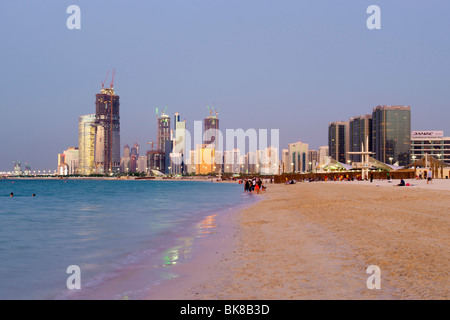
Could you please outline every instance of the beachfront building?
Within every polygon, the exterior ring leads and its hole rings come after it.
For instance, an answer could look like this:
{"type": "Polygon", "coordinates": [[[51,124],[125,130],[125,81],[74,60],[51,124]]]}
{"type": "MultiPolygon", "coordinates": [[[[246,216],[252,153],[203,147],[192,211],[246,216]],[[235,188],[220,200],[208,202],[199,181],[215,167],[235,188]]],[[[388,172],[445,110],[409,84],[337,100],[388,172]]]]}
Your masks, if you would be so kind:
{"type": "Polygon", "coordinates": [[[254,151],[250,151],[244,156],[243,163],[244,167],[243,168],[243,172],[247,174],[256,173],[257,168],[256,163],[257,165],[257,159],[256,152],[254,151]]]}
{"type": "Polygon", "coordinates": [[[215,172],[216,168],[215,163],[215,149],[212,148],[210,144],[200,144],[196,146],[195,161],[196,170],[196,174],[209,174],[215,172]]]}
{"type": "Polygon", "coordinates": [[[111,173],[120,169],[120,114],[119,116],[120,107],[119,96],[115,94],[112,84],[110,88],[102,88],[96,96],[95,104],[96,108],[95,120],[96,128],[95,157],[95,169],[97,173],[111,173]]]}
{"type": "Polygon", "coordinates": [[[173,159],[171,165],[172,169],[172,173],[176,172],[178,174],[183,174],[185,170],[185,163],[184,159],[186,147],[186,124],[185,120],[181,121],[179,113],[175,113],[174,120],[174,131],[173,135],[174,139],[173,144],[173,152],[171,155],[171,160],[173,156],[173,159]]]}
{"type": "Polygon", "coordinates": [[[70,175],[74,175],[78,173],[79,161],[79,149],[75,147],[69,147],[68,149],[63,152],[65,161],[63,161],[67,164],[68,168],[68,174],[70,175]]]}
{"type": "Polygon", "coordinates": [[[196,151],[194,150],[189,150],[189,158],[185,159],[186,161],[185,168],[186,166],[186,172],[189,174],[194,174],[196,173],[195,158],[196,151]]]}
{"type": "Polygon", "coordinates": [[[63,163],[58,166],[57,174],[61,176],[67,176],[69,173],[69,168],[67,164],[65,163],[63,163]]]}
{"type": "Polygon", "coordinates": [[[13,162],[14,166],[13,174],[18,176],[23,174],[22,168],[21,166],[21,162],[19,161],[15,161],[13,162]]]}
{"type": "Polygon", "coordinates": [[[305,172],[308,170],[309,162],[309,144],[304,143],[300,141],[294,143],[288,144],[290,167],[288,172],[292,172],[296,173],[301,172],[305,172]]]}
{"type": "Polygon", "coordinates": [[[207,118],[204,119],[203,144],[206,145],[211,145],[212,148],[216,150],[219,149],[218,141],[215,139],[218,139],[219,135],[219,125],[218,112],[208,106],[208,107],[210,114],[207,118]]]}
{"type": "Polygon", "coordinates": [[[402,166],[408,165],[410,160],[411,140],[411,115],[410,106],[390,105],[383,105],[374,108],[372,114],[372,147],[374,154],[374,158],[384,163],[402,166]]]}
{"type": "Polygon", "coordinates": [[[289,159],[289,149],[282,149],[282,164],[281,171],[282,173],[286,173],[290,171],[287,170],[290,168],[290,165],[289,165],[291,161],[289,159]]]}
{"type": "Polygon", "coordinates": [[[279,169],[280,163],[279,158],[278,149],[272,146],[270,146],[262,150],[257,150],[257,172],[262,175],[276,175],[279,173],[279,169]]]}
{"type": "MultiPolygon", "coordinates": [[[[362,148],[362,144],[365,144],[368,136],[369,145],[367,150],[372,151],[372,114],[354,117],[349,120],[349,152],[360,152],[364,151],[362,148]]],[[[350,160],[352,162],[362,162],[362,154],[349,154],[347,160],[350,160]]]]}
{"type": "Polygon", "coordinates": [[[166,144],[167,141],[170,141],[170,132],[171,134],[170,125],[170,117],[166,114],[163,111],[157,118],[157,150],[163,152],[165,152],[166,144]]]}
{"type": "Polygon", "coordinates": [[[329,147],[327,146],[321,146],[320,148],[319,146],[318,156],[318,160],[319,164],[324,164],[327,160],[327,158],[329,154],[329,147]]]}
{"type": "Polygon", "coordinates": [[[411,161],[413,162],[417,160],[422,159],[425,155],[429,155],[450,165],[450,137],[444,137],[444,131],[412,131],[411,136],[411,161]]]}
{"type": "Polygon", "coordinates": [[[318,164],[318,151],[316,150],[309,150],[309,155],[308,170],[309,172],[313,172],[313,168],[315,168],[318,164]]]}
{"type": "Polygon", "coordinates": [[[349,150],[349,121],[338,121],[336,122],[330,122],[328,129],[328,136],[329,156],[337,161],[342,163],[346,163],[348,159],[346,158],[348,157],[347,153],[349,150]]]}
{"type": "Polygon", "coordinates": [[[127,173],[127,174],[132,171],[130,169],[131,154],[129,145],[128,144],[124,146],[123,156],[121,157],[120,166],[120,171],[123,173],[127,173]]]}
{"type": "Polygon", "coordinates": [[[95,169],[95,145],[96,127],[95,123],[96,119],[96,114],[90,114],[88,115],[84,115],[79,117],[79,154],[78,173],[84,175],[89,175],[94,173],[95,169]]]}
{"type": "Polygon", "coordinates": [[[151,175],[163,175],[165,171],[165,153],[159,150],[152,150],[147,152],[147,166],[148,170],[151,175]]]}
{"type": "Polygon", "coordinates": [[[237,173],[241,172],[241,159],[240,150],[236,148],[232,150],[228,150],[224,151],[224,173],[237,173]]]}
{"type": "Polygon", "coordinates": [[[179,175],[183,174],[184,170],[183,169],[184,164],[183,161],[183,155],[180,153],[173,153],[173,152],[169,154],[170,163],[166,171],[167,173],[174,175],[179,175]]]}
{"type": "Polygon", "coordinates": [[[141,172],[148,173],[147,162],[147,156],[139,156],[137,159],[136,172],[143,173],[141,172]]]}

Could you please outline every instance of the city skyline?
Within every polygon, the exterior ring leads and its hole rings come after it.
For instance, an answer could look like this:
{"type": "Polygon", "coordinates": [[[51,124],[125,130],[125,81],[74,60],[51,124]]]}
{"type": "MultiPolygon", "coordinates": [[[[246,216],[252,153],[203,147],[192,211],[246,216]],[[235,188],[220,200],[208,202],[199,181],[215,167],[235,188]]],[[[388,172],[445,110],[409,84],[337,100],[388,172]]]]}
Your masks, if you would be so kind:
{"type": "Polygon", "coordinates": [[[117,69],[115,89],[121,98],[121,141],[143,145],[155,138],[154,108],[167,105],[171,113],[178,112],[186,119],[187,130],[192,130],[193,121],[203,119],[209,105],[221,108],[221,129],[255,128],[280,129],[280,149],[298,140],[307,142],[312,150],[327,145],[328,123],[363,115],[378,105],[411,105],[411,130],[448,130],[449,102],[448,82],[450,47],[444,38],[450,24],[445,14],[450,5],[442,2],[405,4],[376,1],[382,10],[382,30],[371,31],[365,27],[367,2],[355,4],[337,4],[327,0],[306,5],[290,1],[275,4],[265,1],[242,3],[176,2],[172,5],[154,2],[126,4],[113,2],[109,7],[78,0],[83,19],[81,31],[69,31],[65,25],[67,3],[43,5],[32,3],[26,6],[15,3],[0,3],[0,29],[6,45],[0,62],[4,71],[0,76],[2,97],[0,124],[1,144],[0,171],[10,171],[15,160],[27,163],[35,170],[55,169],[55,155],[70,147],[78,146],[78,117],[92,113],[101,81],[108,69],[117,69]],[[117,39],[115,50],[106,53],[104,49],[112,39],[117,39]],[[37,28],[23,22],[28,19],[39,20],[37,28]]]}

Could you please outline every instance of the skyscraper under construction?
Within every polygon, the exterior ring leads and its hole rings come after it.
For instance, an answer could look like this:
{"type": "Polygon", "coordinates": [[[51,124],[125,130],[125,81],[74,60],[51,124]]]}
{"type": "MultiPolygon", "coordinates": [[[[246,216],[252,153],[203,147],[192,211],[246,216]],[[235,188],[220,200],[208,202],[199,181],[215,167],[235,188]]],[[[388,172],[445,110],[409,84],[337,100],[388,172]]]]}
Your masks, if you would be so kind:
{"type": "Polygon", "coordinates": [[[101,91],[96,96],[96,115],[96,121],[95,119],[96,128],[95,161],[96,173],[111,173],[119,169],[120,165],[120,133],[119,96],[115,94],[113,87],[114,77],[114,73],[110,87],[111,88],[105,88],[103,82],[101,91]]]}
{"type": "Polygon", "coordinates": [[[171,136],[170,131],[170,117],[166,114],[163,111],[159,117],[157,117],[157,147],[159,151],[163,151],[164,152],[166,148],[166,142],[170,140],[171,136]]]}
{"type": "Polygon", "coordinates": [[[213,109],[208,106],[208,108],[210,115],[206,118],[204,120],[204,135],[203,144],[210,145],[213,149],[217,149],[219,147],[217,139],[219,138],[219,126],[218,111],[213,109]]]}

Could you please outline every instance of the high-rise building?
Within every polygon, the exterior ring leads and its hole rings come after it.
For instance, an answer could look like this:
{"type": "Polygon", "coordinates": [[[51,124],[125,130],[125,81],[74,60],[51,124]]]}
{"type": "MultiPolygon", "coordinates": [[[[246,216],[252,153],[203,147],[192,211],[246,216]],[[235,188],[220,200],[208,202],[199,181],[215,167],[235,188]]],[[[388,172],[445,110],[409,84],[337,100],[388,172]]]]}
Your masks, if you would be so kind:
{"type": "MultiPolygon", "coordinates": [[[[370,114],[351,118],[349,122],[349,152],[360,152],[364,151],[361,145],[366,143],[367,137],[369,145],[368,150],[372,152],[372,115],[370,114]]],[[[354,162],[362,162],[362,155],[358,154],[349,154],[348,159],[354,162]]]]}
{"type": "Polygon", "coordinates": [[[136,142],[130,150],[130,155],[133,155],[137,157],[139,156],[139,146],[136,142]]]}
{"type": "Polygon", "coordinates": [[[89,175],[94,173],[95,169],[95,150],[96,124],[95,126],[96,117],[94,113],[89,115],[84,115],[79,117],[79,162],[78,166],[79,174],[85,175],[89,175]]]}
{"type": "Polygon", "coordinates": [[[196,151],[195,156],[196,174],[208,174],[216,171],[215,162],[215,149],[211,145],[207,144],[201,144],[196,146],[196,151]]]}
{"type": "Polygon", "coordinates": [[[255,173],[256,173],[257,165],[256,167],[257,161],[257,155],[256,151],[249,151],[244,157],[244,168],[243,172],[248,174],[255,173]]]}
{"type": "Polygon", "coordinates": [[[272,146],[270,146],[262,150],[257,150],[256,154],[257,156],[257,172],[263,175],[274,175],[278,174],[279,170],[279,156],[278,149],[272,146]]]}
{"type": "Polygon", "coordinates": [[[336,122],[330,122],[328,129],[328,136],[329,156],[334,159],[345,164],[348,159],[348,155],[347,152],[349,152],[349,122],[343,121],[336,122]]]}
{"type": "Polygon", "coordinates": [[[299,142],[288,144],[290,166],[287,172],[306,172],[309,167],[308,161],[309,163],[309,144],[304,143],[300,141],[299,142]]]}
{"type": "Polygon", "coordinates": [[[282,149],[282,173],[288,173],[291,167],[290,164],[291,162],[289,158],[289,149],[282,149]]]}
{"type": "Polygon", "coordinates": [[[238,149],[234,149],[232,150],[228,150],[224,151],[224,172],[227,173],[237,173],[241,172],[241,159],[240,150],[238,149]]]}
{"type": "Polygon", "coordinates": [[[216,110],[214,113],[213,109],[210,109],[210,116],[204,119],[204,135],[203,144],[207,145],[211,145],[213,149],[218,149],[218,142],[217,140],[219,136],[219,124],[218,113],[216,110]]]}
{"type": "Polygon", "coordinates": [[[317,150],[309,150],[309,156],[308,167],[308,171],[310,171],[312,172],[315,167],[316,167],[319,162],[319,155],[317,150]]]}
{"type": "Polygon", "coordinates": [[[131,150],[129,145],[127,143],[124,147],[124,149],[123,156],[126,157],[130,157],[131,153],[131,150]]]}
{"type": "Polygon", "coordinates": [[[130,171],[133,172],[137,172],[137,160],[139,156],[139,146],[136,142],[131,149],[130,154],[130,171]]]}
{"type": "Polygon", "coordinates": [[[129,145],[127,143],[124,147],[124,150],[122,158],[121,156],[120,167],[120,171],[123,173],[127,173],[132,172],[130,169],[130,158],[131,154],[129,145]]]}
{"type": "Polygon", "coordinates": [[[79,161],[79,149],[74,147],[69,147],[68,149],[64,151],[64,155],[65,161],[68,167],[68,173],[69,175],[73,175],[78,173],[79,161]]]}
{"type": "Polygon", "coordinates": [[[189,155],[188,153],[189,159],[188,157],[189,161],[187,161],[186,166],[186,170],[188,174],[195,174],[196,170],[195,159],[196,150],[189,150],[189,155]]]}
{"type": "Polygon", "coordinates": [[[166,141],[170,141],[170,132],[171,134],[170,125],[170,118],[167,114],[163,113],[157,118],[157,150],[164,152],[165,152],[166,145],[166,141]]]}
{"type": "Polygon", "coordinates": [[[443,131],[413,131],[411,134],[411,161],[419,160],[427,154],[445,162],[450,165],[450,137],[445,137],[443,131]]]}
{"type": "Polygon", "coordinates": [[[65,163],[65,155],[64,153],[62,154],[58,154],[58,167],[63,164],[65,163]]]}
{"type": "Polygon", "coordinates": [[[389,106],[385,105],[374,107],[372,114],[372,132],[372,146],[375,159],[388,164],[397,164],[400,166],[408,165],[410,160],[411,138],[411,113],[410,106],[405,106],[395,105],[389,106]]]}
{"type": "Polygon", "coordinates": [[[321,146],[320,148],[319,146],[318,156],[318,160],[320,165],[325,164],[326,160],[329,155],[329,147],[327,146],[321,146]]]}
{"type": "Polygon", "coordinates": [[[184,157],[190,155],[185,155],[186,145],[186,122],[180,120],[180,115],[176,112],[174,119],[174,132],[173,137],[174,135],[173,146],[173,151],[170,155],[171,161],[171,165],[170,163],[172,174],[182,174],[185,170],[185,164],[184,157]]]}
{"type": "Polygon", "coordinates": [[[157,150],[152,150],[147,152],[147,167],[150,173],[159,172],[163,174],[165,173],[165,153],[161,151],[157,150]]]}
{"type": "Polygon", "coordinates": [[[139,156],[137,160],[137,165],[136,172],[143,173],[141,172],[148,173],[147,160],[147,156],[139,156]]]}
{"type": "Polygon", "coordinates": [[[96,133],[95,156],[96,173],[111,173],[119,169],[120,163],[120,107],[119,96],[115,94],[112,84],[110,88],[102,88],[100,93],[96,94],[96,133]]]}

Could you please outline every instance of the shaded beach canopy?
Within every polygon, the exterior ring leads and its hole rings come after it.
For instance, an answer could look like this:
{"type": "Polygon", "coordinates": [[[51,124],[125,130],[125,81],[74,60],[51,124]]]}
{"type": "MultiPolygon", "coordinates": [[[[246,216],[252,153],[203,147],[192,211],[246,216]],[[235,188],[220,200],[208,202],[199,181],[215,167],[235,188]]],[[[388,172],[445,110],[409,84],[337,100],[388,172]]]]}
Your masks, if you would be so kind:
{"type": "Polygon", "coordinates": [[[437,159],[432,156],[428,155],[427,155],[416,161],[404,167],[407,168],[414,168],[415,172],[418,168],[423,168],[427,170],[430,169],[432,172],[434,177],[438,177],[439,175],[442,179],[444,176],[444,168],[449,168],[450,166],[450,165],[443,161],[437,159]]]}
{"type": "Polygon", "coordinates": [[[320,165],[320,164],[315,167],[316,170],[333,171],[344,171],[342,170],[348,171],[352,169],[352,166],[340,162],[330,157],[327,157],[326,161],[324,164],[320,165]]]}
{"type": "Polygon", "coordinates": [[[404,167],[405,168],[416,168],[435,167],[443,168],[446,167],[450,167],[450,165],[443,161],[437,159],[432,156],[427,156],[427,160],[425,156],[418,160],[417,160],[410,164],[404,167]]]}
{"type": "MultiPolygon", "coordinates": [[[[340,162],[328,156],[325,163],[321,165],[320,164],[315,167],[316,170],[331,171],[340,171],[361,170],[363,167],[354,167],[350,165],[340,162]]],[[[400,169],[403,167],[387,164],[382,162],[374,158],[369,156],[369,165],[370,165],[369,169],[372,170],[395,171],[400,169]]]]}
{"type": "Polygon", "coordinates": [[[163,174],[162,172],[157,170],[151,169],[152,173],[156,176],[164,176],[164,172],[163,174]]]}
{"type": "Polygon", "coordinates": [[[369,157],[369,162],[373,167],[376,170],[380,169],[386,171],[394,171],[402,168],[403,167],[387,164],[382,162],[372,157],[369,157]]]}

